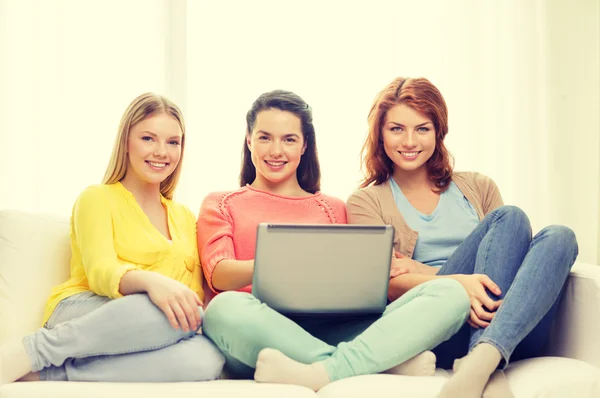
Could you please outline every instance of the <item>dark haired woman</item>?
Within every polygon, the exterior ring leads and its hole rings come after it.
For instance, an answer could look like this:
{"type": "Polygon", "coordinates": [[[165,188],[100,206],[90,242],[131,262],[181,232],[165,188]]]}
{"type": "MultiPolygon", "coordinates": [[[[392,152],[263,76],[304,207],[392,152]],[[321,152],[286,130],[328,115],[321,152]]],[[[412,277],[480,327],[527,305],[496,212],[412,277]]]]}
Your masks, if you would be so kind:
{"type": "Polygon", "coordinates": [[[239,189],[235,191],[209,194],[203,202],[198,219],[198,241],[202,264],[208,284],[217,295],[208,305],[202,330],[225,353],[227,369],[234,378],[253,378],[257,381],[300,385],[317,390],[332,381],[356,375],[376,373],[388,370],[403,374],[432,374],[435,368],[435,359],[429,350],[455,333],[468,317],[469,300],[459,282],[450,279],[424,284],[390,304],[379,319],[305,317],[298,319],[287,317],[266,306],[250,293],[257,226],[260,222],[331,224],[346,223],[346,210],[343,201],[320,193],[320,173],[311,111],[308,105],[294,93],[279,90],[262,94],[254,103],[247,115],[247,127],[239,189]]]}

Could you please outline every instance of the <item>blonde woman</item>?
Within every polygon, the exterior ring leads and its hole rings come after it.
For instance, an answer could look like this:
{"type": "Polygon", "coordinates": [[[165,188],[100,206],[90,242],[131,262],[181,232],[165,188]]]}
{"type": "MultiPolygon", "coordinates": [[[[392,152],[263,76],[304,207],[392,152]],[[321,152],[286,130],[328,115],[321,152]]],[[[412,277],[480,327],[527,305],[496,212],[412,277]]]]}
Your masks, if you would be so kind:
{"type": "Polygon", "coordinates": [[[80,194],[73,208],[70,233],[72,253],[70,279],[54,288],[48,301],[43,321],[44,327],[18,341],[0,348],[0,384],[20,380],[49,380],[159,382],[211,380],[217,378],[225,360],[214,344],[201,334],[197,334],[202,321],[202,276],[197,251],[195,217],[190,210],[172,200],[181,170],[185,136],[183,117],[177,106],[164,97],[149,93],[140,96],[131,103],[122,118],[112,156],[102,184],[88,187],[80,194]]]}

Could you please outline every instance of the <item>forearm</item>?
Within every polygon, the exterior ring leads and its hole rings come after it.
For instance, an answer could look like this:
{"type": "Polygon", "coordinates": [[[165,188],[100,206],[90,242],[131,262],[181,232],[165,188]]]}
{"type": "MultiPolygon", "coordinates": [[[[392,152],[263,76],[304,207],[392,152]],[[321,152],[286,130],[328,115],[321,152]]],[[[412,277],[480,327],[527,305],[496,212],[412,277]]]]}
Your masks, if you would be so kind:
{"type": "Polygon", "coordinates": [[[216,264],[212,276],[212,284],[214,288],[221,291],[238,290],[252,283],[252,279],[254,267],[254,260],[228,260],[222,260],[216,264]]]}
{"type": "Polygon", "coordinates": [[[149,271],[137,270],[133,270],[125,273],[121,279],[119,286],[119,292],[124,296],[139,293],[143,293],[148,291],[148,287],[152,282],[152,280],[158,276],[153,272],[149,271]]]}
{"type": "Polygon", "coordinates": [[[390,280],[388,291],[388,299],[392,302],[414,287],[431,280],[442,278],[445,276],[438,276],[429,274],[415,273],[409,273],[400,275],[390,280]]]}
{"type": "Polygon", "coordinates": [[[418,271],[416,272],[420,274],[431,275],[436,275],[438,272],[440,268],[438,267],[429,266],[422,263],[417,263],[420,264],[418,271]]]}

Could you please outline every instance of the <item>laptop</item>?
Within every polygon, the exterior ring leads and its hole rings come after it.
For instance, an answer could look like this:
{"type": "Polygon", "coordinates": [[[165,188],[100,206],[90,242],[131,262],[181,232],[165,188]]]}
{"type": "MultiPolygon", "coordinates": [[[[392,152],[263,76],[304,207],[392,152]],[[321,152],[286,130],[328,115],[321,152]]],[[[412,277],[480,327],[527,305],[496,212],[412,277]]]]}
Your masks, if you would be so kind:
{"type": "Polygon", "coordinates": [[[329,225],[261,223],[257,228],[257,235],[252,288],[252,293],[263,303],[283,314],[292,315],[381,315],[386,307],[394,233],[393,227],[388,225],[355,225],[339,224],[329,225]]]}

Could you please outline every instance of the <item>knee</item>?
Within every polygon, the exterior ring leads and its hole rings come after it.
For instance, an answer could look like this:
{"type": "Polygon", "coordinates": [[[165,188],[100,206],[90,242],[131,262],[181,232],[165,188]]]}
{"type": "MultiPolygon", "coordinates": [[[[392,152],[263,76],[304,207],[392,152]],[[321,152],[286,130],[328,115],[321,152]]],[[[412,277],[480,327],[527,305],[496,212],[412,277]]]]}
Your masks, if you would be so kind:
{"type": "Polygon", "coordinates": [[[203,332],[213,340],[217,331],[237,330],[244,321],[244,317],[248,315],[247,307],[255,302],[259,304],[257,299],[251,294],[242,292],[228,291],[219,294],[211,300],[205,311],[203,323],[203,332]]]}
{"type": "Polygon", "coordinates": [[[154,304],[146,293],[139,293],[137,294],[128,295],[112,301],[119,304],[121,310],[126,316],[137,317],[147,320],[158,320],[162,322],[168,322],[167,318],[161,310],[154,304]]]}
{"type": "Polygon", "coordinates": [[[198,366],[197,371],[197,381],[208,381],[215,380],[219,378],[223,370],[225,363],[225,358],[221,352],[215,347],[219,355],[215,355],[211,357],[209,357],[198,366]]]}
{"type": "Polygon", "coordinates": [[[577,249],[578,246],[576,236],[574,232],[571,228],[561,225],[551,225],[539,232],[548,238],[555,240],[557,244],[564,248],[571,249],[577,249]]]}
{"type": "Polygon", "coordinates": [[[571,228],[561,225],[551,225],[540,231],[539,236],[552,241],[551,247],[555,248],[565,255],[570,260],[572,260],[570,266],[574,262],[578,254],[578,244],[576,235],[571,228]]]}
{"type": "Polygon", "coordinates": [[[199,351],[196,356],[185,362],[186,364],[184,372],[188,374],[182,375],[185,380],[192,381],[208,381],[218,379],[223,369],[225,362],[225,358],[223,354],[211,341],[204,337],[206,343],[200,353],[199,351]]]}
{"type": "MultiPolygon", "coordinates": [[[[177,334],[181,338],[188,338],[196,334],[196,330],[190,330],[186,332],[181,328],[177,329],[173,329],[167,317],[159,307],[152,302],[148,295],[143,293],[124,296],[112,302],[121,302],[122,315],[130,318],[143,320],[144,324],[156,331],[165,330],[170,339],[173,333],[177,334]]],[[[201,307],[198,307],[198,311],[201,311],[201,307]]]]}
{"type": "Polygon", "coordinates": [[[129,306],[133,307],[141,311],[147,311],[152,310],[153,304],[149,297],[146,293],[138,293],[124,296],[118,299],[122,301],[123,303],[127,302],[129,306]]]}
{"type": "Polygon", "coordinates": [[[169,348],[169,352],[172,358],[177,358],[177,362],[173,361],[166,371],[165,380],[171,382],[183,382],[206,381],[218,379],[225,363],[225,357],[221,352],[206,336],[200,335],[196,335],[188,340],[184,340],[169,348]]]}
{"type": "Polygon", "coordinates": [[[504,205],[495,210],[494,210],[500,217],[505,218],[509,218],[515,225],[517,227],[525,229],[531,234],[531,226],[530,221],[527,215],[523,210],[516,206],[510,205],[504,205]]]}
{"type": "Polygon", "coordinates": [[[423,292],[440,298],[440,305],[447,306],[449,312],[455,313],[457,317],[467,317],[470,312],[471,305],[470,298],[462,284],[456,280],[449,278],[440,278],[426,283],[426,287],[423,292]]]}

